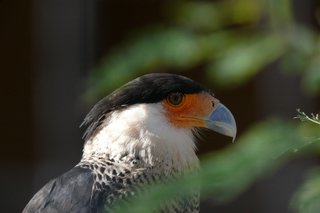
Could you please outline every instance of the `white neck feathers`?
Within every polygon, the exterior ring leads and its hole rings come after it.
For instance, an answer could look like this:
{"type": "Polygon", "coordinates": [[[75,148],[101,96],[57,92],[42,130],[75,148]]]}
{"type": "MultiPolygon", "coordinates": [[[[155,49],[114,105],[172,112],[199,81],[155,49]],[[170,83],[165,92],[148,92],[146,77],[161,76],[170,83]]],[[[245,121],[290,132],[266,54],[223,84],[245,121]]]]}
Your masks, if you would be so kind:
{"type": "Polygon", "coordinates": [[[161,103],[155,103],[153,104],[137,104],[121,110],[113,112],[104,122],[101,126],[101,130],[94,136],[86,142],[83,152],[83,159],[87,159],[94,155],[106,155],[112,158],[118,158],[126,154],[137,156],[143,160],[145,164],[152,166],[158,162],[161,162],[176,168],[198,166],[198,160],[194,152],[195,147],[194,138],[191,129],[178,128],[172,125],[167,119],[163,110],[161,103]]]}

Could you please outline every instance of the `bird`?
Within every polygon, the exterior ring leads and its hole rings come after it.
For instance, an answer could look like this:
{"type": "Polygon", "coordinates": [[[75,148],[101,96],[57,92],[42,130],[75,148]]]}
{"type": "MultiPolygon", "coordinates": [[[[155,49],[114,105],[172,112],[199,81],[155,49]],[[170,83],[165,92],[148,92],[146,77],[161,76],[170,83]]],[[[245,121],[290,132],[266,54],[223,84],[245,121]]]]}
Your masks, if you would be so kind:
{"type": "MultiPolygon", "coordinates": [[[[104,212],[111,212],[116,202],[133,198],[143,190],[143,186],[156,183],[176,177],[186,171],[199,169],[199,161],[196,154],[196,135],[200,128],[209,129],[235,139],[237,129],[234,117],[228,108],[217,99],[212,92],[189,78],[180,75],[167,73],[152,73],[143,75],[129,82],[102,99],[89,111],[81,126],[85,126],[83,155],[79,163],[67,172],[45,184],[32,198],[24,208],[23,213],[44,212],[48,213],[65,212],[89,213],[104,212]]],[[[199,193],[195,192],[186,199],[177,198],[167,205],[163,204],[157,212],[199,212],[199,193]]]]}

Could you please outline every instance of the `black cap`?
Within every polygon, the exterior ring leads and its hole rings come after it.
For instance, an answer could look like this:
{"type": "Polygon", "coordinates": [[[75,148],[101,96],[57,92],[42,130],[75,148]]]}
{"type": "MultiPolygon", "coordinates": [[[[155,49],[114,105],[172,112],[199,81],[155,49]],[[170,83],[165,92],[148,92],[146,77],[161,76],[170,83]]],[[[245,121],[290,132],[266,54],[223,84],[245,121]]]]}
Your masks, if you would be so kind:
{"type": "Polygon", "coordinates": [[[174,74],[162,73],[153,73],[151,74],[147,74],[137,78],[129,82],[101,100],[95,105],[87,115],[84,120],[81,126],[85,125],[88,126],[86,131],[84,135],[85,140],[89,139],[102,122],[104,120],[107,118],[110,112],[127,107],[131,105],[142,103],[155,103],[159,102],[167,97],[171,93],[176,92],[180,92],[186,94],[190,94],[202,92],[207,90],[194,81],[186,77],[174,74]]]}

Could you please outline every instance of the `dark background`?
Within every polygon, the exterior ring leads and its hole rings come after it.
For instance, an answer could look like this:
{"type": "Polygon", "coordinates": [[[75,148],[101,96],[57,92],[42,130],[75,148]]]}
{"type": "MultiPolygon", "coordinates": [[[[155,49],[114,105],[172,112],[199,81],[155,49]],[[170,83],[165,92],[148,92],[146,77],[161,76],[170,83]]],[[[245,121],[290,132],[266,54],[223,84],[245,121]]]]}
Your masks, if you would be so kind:
{"type": "MultiPolygon", "coordinates": [[[[166,23],[166,18],[161,12],[161,8],[167,1],[159,0],[121,1],[85,0],[0,0],[0,20],[1,112],[0,187],[0,212],[20,212],[35,192],[50,179],[73,167],[81,158],[83,140],[81,139],[83,130],[78,128],[90,106],[84,102],[82,97],[87,87],[87,79],[105,54],[131,36],[132,32],[138,31],[157,23],[166,23]]],[[[319,99],[313,98],[301,93],[299,76],[285,76],[278,71],[278,65],[274,62],[250,82],[233,90],[221,91],[212,88],[221,100],[233,111],[238,123],[240,134],[256,121],[274,115],[291,118],[296,114],[295,109],[300,107],[307,112],[316,112],[319,107],[319,99]]],[[[320,161],[315,157],[302,157],[290,163],[272,175],[259,180],[233,202],[223,205],[219,205],[209,201],[202,203],[202,212],[284,213],[289,211],[287,207],[292,194],[302,181],[304,171],[320,161]]],[[[316,0],[298,1],[294,3],[295,18],[300,22],[316,28],[312,10],[320,3],[316,0]]],[[[220,149],[229,144],[228,139],[219,137],[223,143],[200,143],[199,153],[220,149]]],[[[199,70],[195,69],[186,71],[185,75],[201,81],[199,70]]]]}

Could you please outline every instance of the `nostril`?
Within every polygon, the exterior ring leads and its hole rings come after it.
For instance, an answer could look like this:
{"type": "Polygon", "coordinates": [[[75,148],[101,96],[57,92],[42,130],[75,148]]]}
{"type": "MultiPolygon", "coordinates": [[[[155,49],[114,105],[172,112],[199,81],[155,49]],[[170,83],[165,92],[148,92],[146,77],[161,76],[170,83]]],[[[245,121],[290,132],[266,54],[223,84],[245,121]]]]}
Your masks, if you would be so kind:
{"type": "Polygon", "coordinates": [[[213,100],[212,102],[212,106],[214,109],[215,105],[215,102],[213,100]]]}

